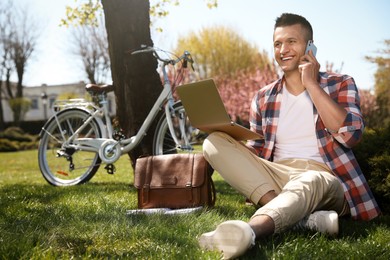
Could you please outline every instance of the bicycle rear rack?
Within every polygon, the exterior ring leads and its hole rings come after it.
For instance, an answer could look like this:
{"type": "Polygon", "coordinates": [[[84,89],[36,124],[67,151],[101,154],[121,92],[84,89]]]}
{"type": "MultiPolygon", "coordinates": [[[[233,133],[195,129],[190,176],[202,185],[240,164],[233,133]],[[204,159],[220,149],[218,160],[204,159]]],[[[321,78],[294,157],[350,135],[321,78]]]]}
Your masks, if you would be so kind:
{"type": "Polygon", "coordinates": [[[77,99],[61,100],[59,100],[55,101],[53,104],[52,109],[54,113],[57,113],[65,109],[74,108],[83,108],[89,110],[97,110],[98,108],[96,105],[91,102],[81,98],[77,99]]]}

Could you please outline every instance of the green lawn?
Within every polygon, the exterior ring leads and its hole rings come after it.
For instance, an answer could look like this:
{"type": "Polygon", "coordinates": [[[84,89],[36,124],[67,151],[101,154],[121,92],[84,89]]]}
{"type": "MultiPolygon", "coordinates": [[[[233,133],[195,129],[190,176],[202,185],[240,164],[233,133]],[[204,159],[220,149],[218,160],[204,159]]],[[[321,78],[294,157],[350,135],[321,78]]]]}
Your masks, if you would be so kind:
{"type": "MultiPolygon", "coordinates": [[[[203,252],[199,249],[196,238],[202,233],[214,229],[217,224],[228,219],[237,219],[248,220],[255,211],[253,207],[245,205],[244,198],[232,190],[215,172],[214,177],[217,190],[217,202],[214,208],[190,215],[170,216],[166,215],[132,216],[126,215],[126,210],[135,209],[137,204],[136,191],[133,186],[133,174],[127,156],[122,157],[116,164],[117,172],[113,175],[108,175],[102,168],[88,184],[71,187],[54,187],[46,183],[39,171],[37,163],[37,151],[0,153],[0,259],[84,259],[88,258],[115,259],[220,259],[218,252],[203,252]]],[[[337,238],[332,239],[310,231],[293,231],[261,240],[241,259],[390,259],[390,216],[383,216],[369,223],[340,220],[341,232],[337,238]]]]}

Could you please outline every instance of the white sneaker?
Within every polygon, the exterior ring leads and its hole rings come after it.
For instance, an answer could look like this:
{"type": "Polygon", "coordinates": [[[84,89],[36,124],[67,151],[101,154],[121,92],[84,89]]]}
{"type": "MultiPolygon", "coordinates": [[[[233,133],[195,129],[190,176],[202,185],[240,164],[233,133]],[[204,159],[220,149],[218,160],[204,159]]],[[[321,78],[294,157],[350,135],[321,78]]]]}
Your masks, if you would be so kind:
{"type": "Polygon", "coordinates": [[[211,250],[217,250],[222,251],[223,255],[223,259],[229,259],[234,258],[240,256],[246,252],[249,248],[255,245],[255,236],[254,232],[248,223],[238,220],[232,220],[224,222],[217,226],[216,230],[206,233],[202,234],[199,239],[199,243],[201,248],[211,250]]]}
{"type": "Polygon", "coordinates": [[[298,226],[310,229],[310,230],[314,230],[319,232],[325,234],[332,236],[336,236],[339,233],[338,215],[335,211],[317,211],[307,216],[309,217],[305,218],[298,223],[298,226]]]}

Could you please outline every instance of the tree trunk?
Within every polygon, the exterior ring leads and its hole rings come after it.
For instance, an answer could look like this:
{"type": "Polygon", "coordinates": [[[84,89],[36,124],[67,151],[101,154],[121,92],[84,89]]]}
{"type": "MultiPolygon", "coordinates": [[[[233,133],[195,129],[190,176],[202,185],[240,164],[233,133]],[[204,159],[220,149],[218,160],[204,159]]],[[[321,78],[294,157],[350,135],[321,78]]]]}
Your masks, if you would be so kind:
{"type": "MultiPolygon", "coordinates": [[[[119,123],[127,137],[132,136],[136,133],[142,124],[158,96],[161,90],[161,82],[158,73],[156,72],[157,62],[154,58],[151,53],[140,54],[136,55],[130,55],[128,51],[140,48],[141,44],[153,45],[150,32],[149,1],[141,0],[102,0],[105,17],[111,63],[112,79],[115,86],[115,92],[117,107],[117,115],[119,123]]],[[[153,133],[155,127],[153,126],[138,147],[129,153],[134,168],[136,158],[142,155],[148,155],[152,154],[153,133]]]]}
{"type": "Polygon", "coordinates": [[[0,131],[6,130],[5,129],[4,113],[3,110],[3,98],[2,94],[3,90],[2,89],[3,82],[0,78],[0,131]]]}

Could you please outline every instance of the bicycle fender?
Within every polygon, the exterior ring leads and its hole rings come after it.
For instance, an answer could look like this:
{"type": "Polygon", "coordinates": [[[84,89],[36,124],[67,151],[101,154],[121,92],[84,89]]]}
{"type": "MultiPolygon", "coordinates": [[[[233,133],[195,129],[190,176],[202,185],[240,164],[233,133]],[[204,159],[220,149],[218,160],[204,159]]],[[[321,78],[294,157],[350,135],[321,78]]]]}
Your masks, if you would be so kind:
{"type": "MultiPolygon", "coordinates": [[[[41,139],[43,134],[45,133],[45,130],[50,123],[54,120],[60,115],[69,111],[73,111],[78,110],[82,111],[90,115],[92,115],[92,113],[90,110],[83,108],[67,108],[69,109],[64,109],[59,112],[55,114],[47,120],[43,127],[42,127],[40,132],[39,135],[39,139],[41,139]]],[[[103,127],[105,127],[103,122],[101,118],[100,117],[96,117],[94,118],[99,126],[100,129],[106,129],[103,127]]],[[[107,134],[106,131],[102,131],[102,138],[107,138],[107,134]]]]}

